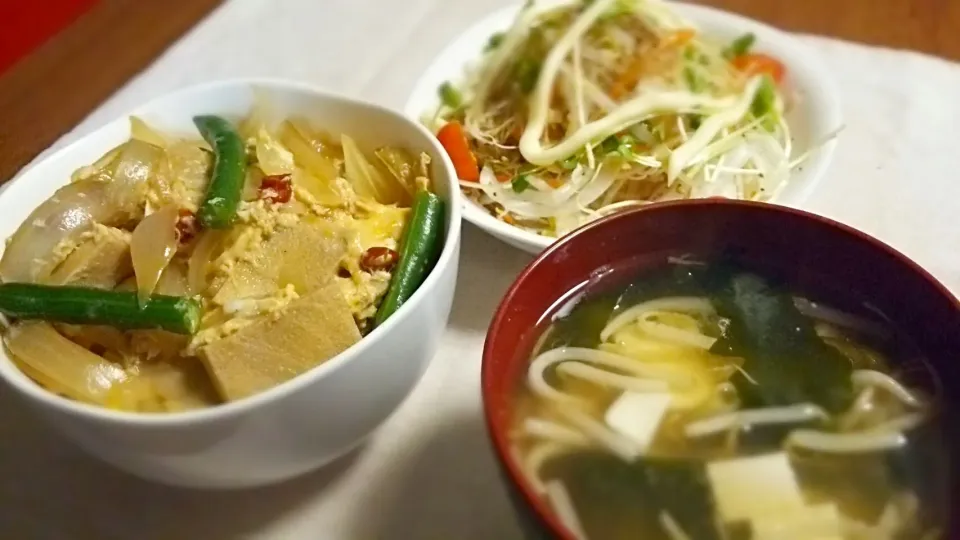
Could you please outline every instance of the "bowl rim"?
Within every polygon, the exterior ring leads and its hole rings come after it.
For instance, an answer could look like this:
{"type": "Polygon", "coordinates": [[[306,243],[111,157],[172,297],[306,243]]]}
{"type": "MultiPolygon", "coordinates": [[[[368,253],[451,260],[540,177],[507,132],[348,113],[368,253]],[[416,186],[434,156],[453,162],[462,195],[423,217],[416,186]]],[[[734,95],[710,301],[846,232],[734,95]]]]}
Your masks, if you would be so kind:
{"type": "MultiPolygon", "coordinates": [[[[691,18],[717,20],[719,25],[762,33],[768,36],[764,41],[771,42],[769,36],[774,36],[779,46],[790,50],[791,65],[800,66],[812,76],[803,78],[817,81],[813,91],[819,98],[820,105],[814,109],[818,113],[809,116],[823,119],[823,123],[831,127],[821,136],[830,137],[811,153],[804,163],[806,182],[791,200],[773,199],[767,203],[797,208],[806,202],[823,179],[833,160],[839,138],[838,134],[844,123],[840,95],[836,82],[816,52],[791,33],[758,20],[736,13],[686,1],[670,2],[673,8],[684,14],[696,14],[691,18]]],[[[524,230],[496,219],[483,208],[467,197],[462,197],[463,215],[466,220],[503,241],[525,246],[538,252],[557,242],[559,238],[545,236],[524,230]]],[[[424,111],[417,108],[422,96],[435,94],[435,87],[430,80],[439,58],[461,42],[461,36],[447,41],[431,60],[415,83],[403,107],[404,114],[418,122],[424,111]]],[[[514,3],[488,13],[469,26],[465,31],[492,25],[494,21],[513,18],[523,4],[514,3]]],[[[461,72],[466,66],[472,59],[462,63],[461,72]]]]}
{"type": "MultiPolygon", "coordinates": [[[[66,414],[104,423],[162,429],[177,426],[192,426],[224,421],[243,416],[264,405],[282,399],[302,390],[368,351],[374,344],[393,331],[402,319],[407,318],[423,304],[426,297],[436,289],[441,278],[440,270],[456,265],[461,228],[462,206],[459,202],[461,195],[452,162],[434,136],[425,127],[396,111],[378,104],[342,95],[304,82],[272,77],[236,77],[216,80],[188,86],[155,97],[131,108],[84,134],[74,141],[23,168],[7,184],[7,188],[30,180],[32,172],[43,164],[61,159],[118,122],[147,110],[162,110],[166,102],[189,100],[191,95],[201,95],[226,91],[239,87],[307,93],[313,98],[327,101],[338,107],[354,107],[393,117],[410,126],[422,136],[442,165],[450,192],[448,216],[449,226],[441,253],[434,267],[421,285],[396,313],[349,348],[323,363],[291,379],[251,396],[201,409],[161,413],[121,411],[71,400],[52,393],[27,378],[12,361],[5,349],[0,354],[0,377],[27,398],[66,414]],[[19,371],[23,378],[12,376],[7,370],[19,371]]],[[[0,206],[8,203],[11,190],[0,190],[0,206]]],[[[69,181],[65,176],[63,184],[69,181]]]]}
{"type": "Polygon", "coordinates": [[[548,508],[542,498],[534,492],[510,449],[510,443],[507,439],[508,425],[497,412],[496,404],[503,398],[493,396],[492,382],[505,376],[495,360],[493,344],[497,341],[500,328],[508,322],[510,311],[531,275],[541,266],[557,264],[556,253],[581,241],[589,231],[610,226],[611,222],[632,219],[638,214],[676,211],[681,208],[688,212],[711,206],[726,206],[742,209],[753,209],[771,213],[796,217],[824,225],[897,260],[913,273],[928,283],[938,295],[950,301],[956,311],[960,312],[960,298],[917,262],[885,242],[865,232],[833,219],[805,210],[760,202],[725,199],[691,199],[665,202],[609,215],[580,227],[553,244],[526,265],[511,285],[499,304],[486,334],[481,364],[481,395],[485,426],[496,455],[512,485],[540,520],[548,526],[552,532],[567,540],[575,540],[548,508]]]}

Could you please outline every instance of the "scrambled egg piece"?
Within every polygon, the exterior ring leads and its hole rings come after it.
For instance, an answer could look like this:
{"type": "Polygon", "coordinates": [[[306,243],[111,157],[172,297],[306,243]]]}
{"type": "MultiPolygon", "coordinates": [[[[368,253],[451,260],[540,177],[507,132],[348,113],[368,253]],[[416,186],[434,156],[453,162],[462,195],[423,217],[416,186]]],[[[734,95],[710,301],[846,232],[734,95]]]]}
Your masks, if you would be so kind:
{"type": "MultiPolygon", "coordinates": [[[[212,310],[188,348],[192,351],[232,334],[245,327],[260,315],[282,312],[282,307],[298,296],[309,292],[278,278],[278,286],[286,286],[275,296],[262,297],[262,287],[245,287],[254,295],[250,297],[243,293],[244,287],[224,287],[239,277],[234,275],[242,263],[246,266],[263,264],[264,251],[270,239],[281,230],[296,230],[304,219],[319,220],[328,225],[330,232],[343,240],[345,248],[340,264],[341,271],[335,279],[358,326],[363,329],[376,312],[377,306],[389,287],[392,273],[388,270],[362,268],[360,262],[366,250],[375,246],[397,250],[410,209],[349,198],[340,206],[331,207],[320,204],[308,191],[294,184],[293,199],[287,204],[276,204],[261,200],[241,202],[238,212],[238,223],[226,244],[226,248],[210,263],[212,282],[206,294],[213,295],[212,310]]],[[[302,269],[297,262],[295,272],[325,271],[319,268],[302,269]]]]}
{"type": "Polygon", "coordinates": [[[384,271],[378,271],[371,273],[362,271],[347,277],[341,277],[337,278],[345,299],[361,329],[365,328],[367,320],[376,314],[379,301],[389,288],[392,273],[384,271]]]}
{"type": "Polygon", "coordinates": [[[261,200],[241,202],[237,213],[238,221],[241,225],[234,228],[235,236],[224,251],[212,263],[213,283],[210,288],[215,291],[228,279],[238,261],[253,261],[263,248],[264,241],[280,229],[294,226],[301,220],[301,214],[294,209],[287,208],[261,200]]]}
{"type": "Polygon", "coordinates": [[[388,289],[392,273],[382,270],[369,271],[361,267],[360,262],[364,252],[373,247],[384,247],[397,251],[409,209],[369,202],[357,203],[357,215],[341,218],[344,222],[344,229],[350,232],[347,241],[347,251],[341,266],[350,276],[337,278],[344,296],[360,328],[364,329],[368,319],[375,315],[380,300],[388,289]]]}
{"type": "Polygon", "coordinates": [[[279,227],[290,227],[298,223],[301,218],[301,212],[296,208],[292,208],[262,200],[242,201],[237,211],[237,218],[240,223],[256,226],[263,231],[269,233],[279,227]]]}

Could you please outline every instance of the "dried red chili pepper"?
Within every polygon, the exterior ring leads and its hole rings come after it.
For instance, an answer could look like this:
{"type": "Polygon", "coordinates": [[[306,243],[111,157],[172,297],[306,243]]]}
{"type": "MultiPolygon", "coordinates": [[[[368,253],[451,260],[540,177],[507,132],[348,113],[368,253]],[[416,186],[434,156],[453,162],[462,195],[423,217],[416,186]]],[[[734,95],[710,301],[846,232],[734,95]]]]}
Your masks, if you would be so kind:
{"type": "Polygon", "coordinates": [[[370,272],[378,270],[390,270],[395,266],[399,259],[399,254],[394,250],[384,247],[379,246],[370,248],[364,252],[360,259],[360,267],[364,270],[370,272]]]}
{"type": "Polygon", "coordinates": [[[188,209],[181,208],[178,213],[178,218],[175,225],[178,238],[180,244],[187,244],[195,237],[199,229],[199,223],[194,213],[188,209]]]}
{"type": "Polygon", "coordinates": [[[292,196],[292,182],[289,174],[283,174],[279,175],[273,175],[264,177],[261,182],[259,190],[259,198],[274,203],[284,203],[289,202],[292,196]]]}

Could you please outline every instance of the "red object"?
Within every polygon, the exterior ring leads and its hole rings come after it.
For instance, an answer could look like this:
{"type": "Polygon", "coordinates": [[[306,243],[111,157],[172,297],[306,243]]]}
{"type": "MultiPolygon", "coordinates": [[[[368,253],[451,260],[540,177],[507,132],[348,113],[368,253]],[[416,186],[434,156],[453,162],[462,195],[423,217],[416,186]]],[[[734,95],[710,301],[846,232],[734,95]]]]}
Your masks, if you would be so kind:
{"type": "MultiPolygon", "coordinates": [[[[481,367],[483,407],[488,431],[513,501],[524,524],[533,529],[531,536],[573,539],[525,479],[509,448],[514,399],[540,331],[540,318],[553,308],[560,297],[596,275],[596,270],[632,261],[628,268],[640,269],[663,265],[667,255],[693,254],[707,257],[729,248],[741,254],[744,261],[771,267],[788,282],[813,293],[830,286],[830,292],[852,295],[847,299],[830,296],[839,308],[848,308],[856,303],[861,311],[863,298],[891,318],[894,325],[915,343],[937,373],[943,386],[945,417],[960,413],[955,398],[960,395],[960,366],[955,353],[960,350],[960,303],[944,286],[909,258],[883,243],[855,229],[807,212],[760,203],[714,199],[704,199],[659,204],[602,218],[561,239],[528,265],[509,289],[498,308],[486,337],[481,367]]],[[[960,493],[960,471],[950,471],[951,493],[960,493]]],[[[960,520],[953,520],[945,538],[960,538],[960,520]]]]}
{"type": "Polygon", "coordinates": [[[395,266],[399,259],[399,255],[395,250],[380,246],[368,248],[360,258],[360,267],[368,272],[372,272],[378,270],[390,270],[395,266]]]}
{"type": "Polygon", "coordinates": [[[32,52],[45,42],[68,26],[82,14],[96,4],[98,0],[8,0],[0,3],[0,58],[0,74],[6,71],[19,60],[32,52]]]}
{"type": "Polygon", "coordinates": [[[187,244],[194,238],[199,228],[199,224],[194,213],[186,208],[181,208],[178,213],[178,219],[175,225],[180,244],[187,244]]]}
{"type": "Polygon", "coordinates": [[[259,198],[274,203],[288,203],[292,196],[292,184],[289,174],[277,175],[267,176],[262,179],[260,187],[259,198]]]}
{"type": "Polygon", "coordinates": [[[441,128],[437,134],[437,138],[446,151],[452,162],[459,178],[468,181],[477,181],[479,177],[479,168],[476,158],[471,151],[462,126],[457,122],[449,122],[441,128]]]}
{"type": "Polygon", "coordinates": [[[785,66],[778,60],[768,55],[751,53],[742,55],[733,59],[732,63],[736,69],[748,75],[763,74],[769,74],[778,85],[783,79],[785,74],[785,66]]]}

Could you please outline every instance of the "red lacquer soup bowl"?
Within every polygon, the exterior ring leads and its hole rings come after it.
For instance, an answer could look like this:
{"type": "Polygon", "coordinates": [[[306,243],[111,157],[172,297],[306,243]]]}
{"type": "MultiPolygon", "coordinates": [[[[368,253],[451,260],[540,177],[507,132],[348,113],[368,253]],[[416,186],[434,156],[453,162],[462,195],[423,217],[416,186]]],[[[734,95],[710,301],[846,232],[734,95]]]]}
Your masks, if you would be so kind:
{"type": "MultiPolygon", "coordinates": [[[[941,384],[941,403],[950,455],[957,455],[958,416],[960,404],[960,304],[950,292],[920,266],[887,245],[855,229],[806,212],[766,204],[721,200],[696,200],[660,204],[607,217],[579,229],[547,249],[520,274],[503,299],[488,331],[483,354],[482,383],[484,410],[489,435],[513,501],[531,537],[573,539],[527,481],[511,452],[509,437],[517,394],[525,379],[525,371],[545,316],[568,292],[631,260],[631,270],[643,270],[644,265],[662,264],[667,257],[688,254],[704,258],[730,252],[764,267],[776,269],[779,278],[804,290],[816,290],[828,283],[834,299],[837,291],[855,291],[861,305],[864,299],[881,312],[925,355],[941,384]]],[[[951,507],[955,507],[960,493],[956,466],[942,472],[948,480],[951,507]]],[[[944,538],[960,538],[960,517],[951,516],[944,538]]]]}

